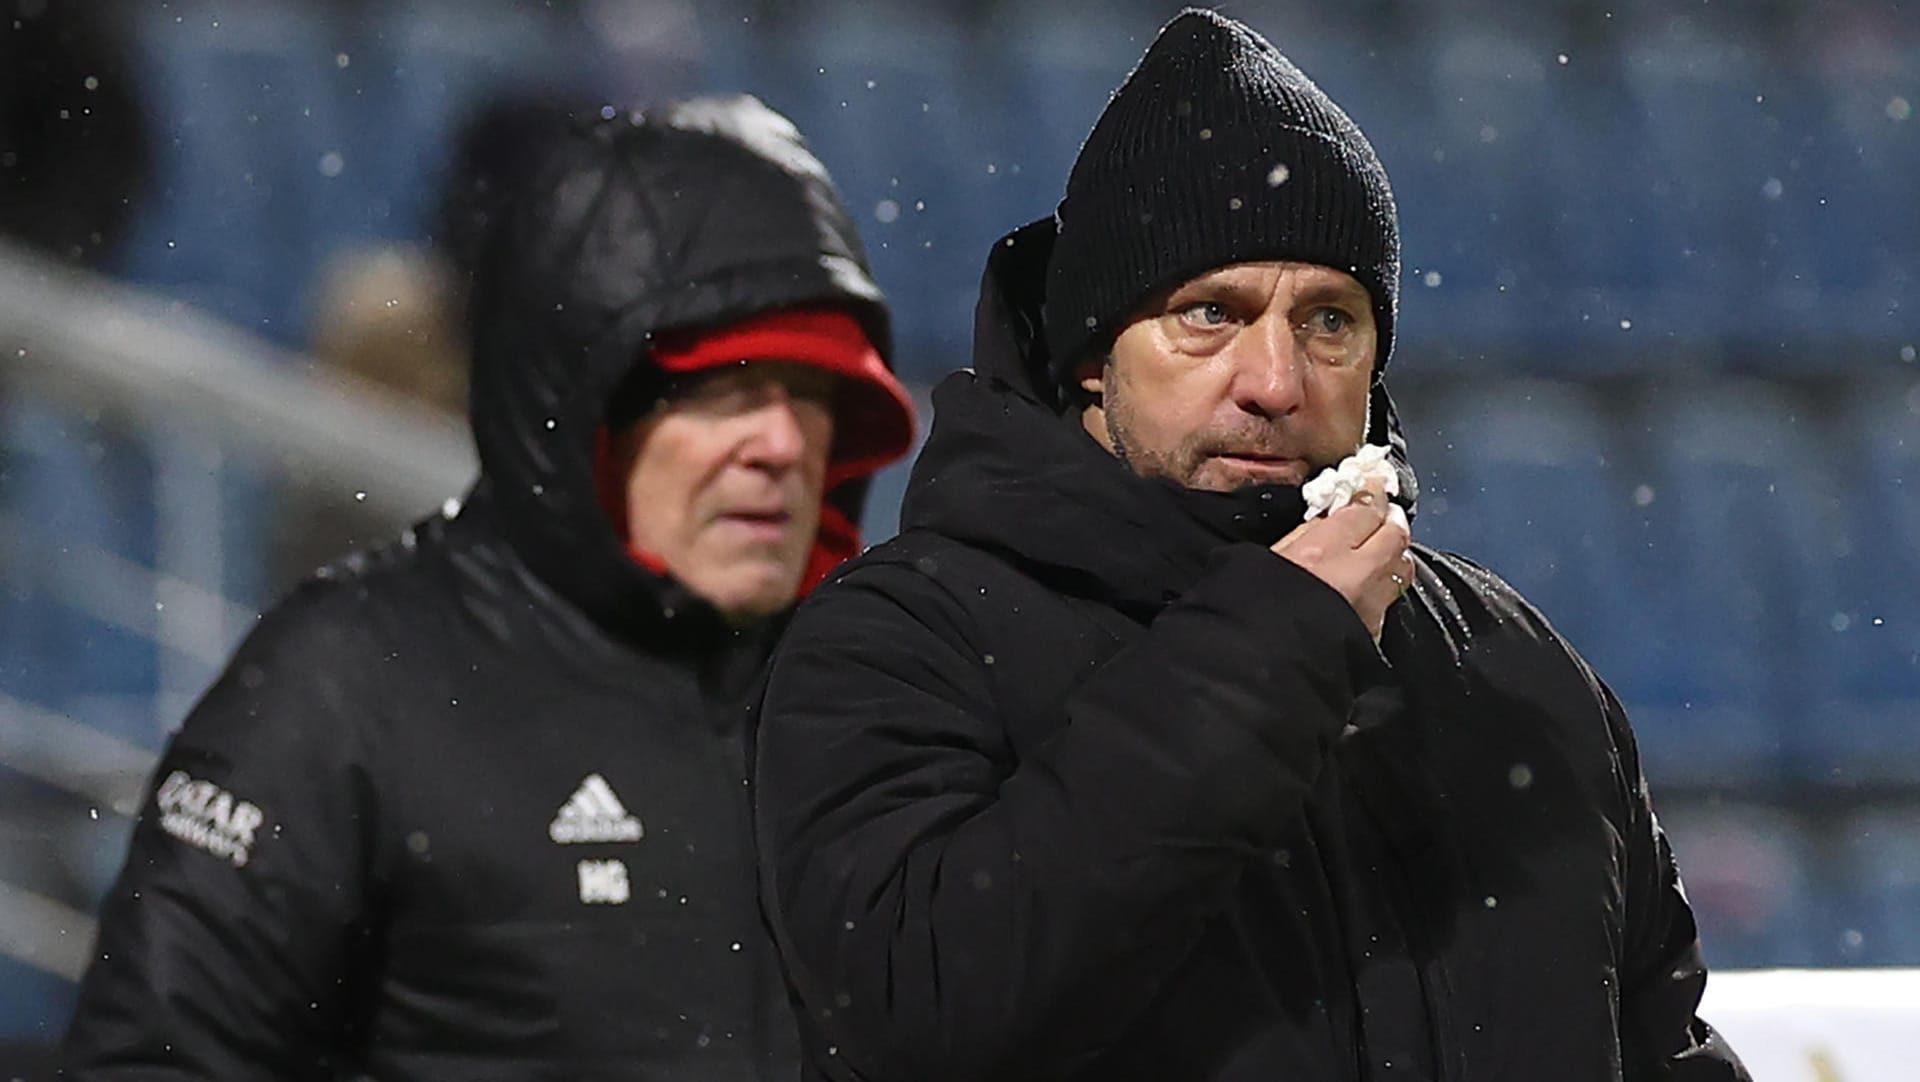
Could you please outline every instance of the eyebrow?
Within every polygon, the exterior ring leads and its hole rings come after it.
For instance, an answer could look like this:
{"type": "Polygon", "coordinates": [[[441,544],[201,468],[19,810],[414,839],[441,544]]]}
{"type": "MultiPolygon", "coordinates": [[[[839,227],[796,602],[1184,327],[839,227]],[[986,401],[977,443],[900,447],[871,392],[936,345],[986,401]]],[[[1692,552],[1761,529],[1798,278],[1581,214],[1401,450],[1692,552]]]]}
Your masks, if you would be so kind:
{"type": "Polygon", "coordinates": [[[1224,300],[1235,304],[1264,306],[1268,298],[1268,291],[1250,284],[1243,278],[1221,275],[1195,279],[1174,288],[1167,293],[1163,308],[1169,310],[1202,300],[1224,300]]]}
{"type": "Polygon", "coordinates": [[[1323,279],[1309,283],[1296,293],[1296,305],[1312,305],[1332,303],[1340,303],[1364,309],[1370,307],[1370,298],[1364,287],[1355,282],[1323,279]]]}
{"type": "MultiPolygon", "coordinates": [[[[1270,295],[1267,289],[1251,284],[1245,277],[1221,275],[1196,278],[1167,292],[1161,309],[1167,311],[1204,299],[1264,307],[1270,295]]],[[[1355,282],[1320,278],[1309,282],[1298,291],[1294,299],[1294,307],[1322,305],[1336,303],[1364,310],[1370,307],[1370,299],[1364,287],[1355,282]]]]}

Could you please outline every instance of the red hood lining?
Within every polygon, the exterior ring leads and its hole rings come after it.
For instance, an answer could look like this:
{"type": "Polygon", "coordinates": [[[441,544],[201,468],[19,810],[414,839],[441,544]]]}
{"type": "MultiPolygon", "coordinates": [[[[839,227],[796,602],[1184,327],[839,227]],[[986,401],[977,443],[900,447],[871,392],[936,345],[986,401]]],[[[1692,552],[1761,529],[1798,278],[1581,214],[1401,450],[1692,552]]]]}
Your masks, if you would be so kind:
{"type": "MultiPolygon", "coordinates": [[[[713,330],[659,336],[649,358],[665,372],[686,373],[748,361],[784,361],[813,365],[844,378],[835,409],[835,436],[824,483],[827,495],[847,482],[869,476],[910,451],[916,430],[913,402],[852,315],[837,310],[806,308],[772,312],[713,330]]],[[[599,502],[635,563],[655,574],[669,573],[660,558],[632,545],[626,521],[625,479],[614,466],[611,434],[602,426],[596,433],[593,454],[594,485],[599,502]]],[[[861,552],[859,525],[829,499],[822,506],[820,524],[800,588],[803,598],[840,563],[861,552]]]]}

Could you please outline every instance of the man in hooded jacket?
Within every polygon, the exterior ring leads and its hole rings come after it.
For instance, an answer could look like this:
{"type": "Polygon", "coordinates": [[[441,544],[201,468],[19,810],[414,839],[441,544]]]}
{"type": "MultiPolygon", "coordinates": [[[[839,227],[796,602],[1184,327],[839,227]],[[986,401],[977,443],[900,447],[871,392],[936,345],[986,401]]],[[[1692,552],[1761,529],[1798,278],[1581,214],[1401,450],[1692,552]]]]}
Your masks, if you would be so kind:
{"type": "Polygon", "coordinates": [[[393,545],[322,572],[265,616],[164,753],[123,874],[104,906],[98,946],[65,1047],[66,1078],[780,1079],[798,1072],[794,1024],[756,905],[747,805],[746,708],[784,609],[859,543],[854,528],[868,475],[911,445],[912,407],[887,366],[887,312],[832,183],[790,123],[752,98],[694,100],[652,112],[567,123],[546,137],[487,225],[474,284],[472,417],[483,473],[463,505],[419,524],[393,545]]]}
{"type": "Polygon", "coordinates": [[[803,605],[773,664],[758,731],[756,813],[764,898],[801,1015],[810,1078],[866,1082],[1433,1079],[1455,1082],[1744,1079],[1738,1059],[1694,1013],[1705,978],[1694,924],[1642,780],[1627,719],[1601,681],[1510,586],[1462,558],[1408,545],[1415,481],[1384,382],[1398,279],[1397,222],[1385,171],[1357,127],[1291,63],[1241,23],[1192,10],[1170,22],[1110,103],[1081,151],[1057,215],[1002,238],[987,264],[972,368],[936,389],[934,427],[909,486],[901,536],[848,564],[803,605]],[[1301,483],[1364,442],[1388,449],[1395,483],[1367,482],[1353,504],[1306,524],[1301,483]]]}

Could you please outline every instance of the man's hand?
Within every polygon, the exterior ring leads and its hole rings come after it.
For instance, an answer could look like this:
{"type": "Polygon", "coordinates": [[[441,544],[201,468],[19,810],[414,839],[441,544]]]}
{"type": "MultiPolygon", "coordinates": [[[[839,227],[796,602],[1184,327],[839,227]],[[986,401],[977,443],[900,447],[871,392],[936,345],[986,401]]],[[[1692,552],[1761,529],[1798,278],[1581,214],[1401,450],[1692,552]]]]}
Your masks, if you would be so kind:
{"type": "Polygon", "coordinates": [[[1381,637],[1386,612],[1412,582],[1413,564],[1408,552],[1411,530],[1403,509],[1391,503],[1379,481],[1373,481],[1347,506],[1326,517],[1313,519],[1299,526],[1272,546],[1273,552],[1299,565],[1341,593],[1353,607],[1377,643],[1381,637]]]}

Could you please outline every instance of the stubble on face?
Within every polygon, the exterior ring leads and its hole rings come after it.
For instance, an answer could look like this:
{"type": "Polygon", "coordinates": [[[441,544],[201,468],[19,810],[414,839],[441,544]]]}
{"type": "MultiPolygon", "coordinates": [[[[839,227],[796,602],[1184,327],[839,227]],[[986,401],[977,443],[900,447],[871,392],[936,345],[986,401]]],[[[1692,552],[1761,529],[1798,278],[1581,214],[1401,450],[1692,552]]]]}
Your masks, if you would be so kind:
{"type": "MultiPolygon", "coordinates": [[[[1104,363],[1106,389],[1102,406],[1110,451],[1124,465],[1140,476],[1167,479],[1188,488],[1227,491],[1272,482],[1275,478],[1212,468],[1218,455],[1250,453],[1301,460],[1305,465],[1298,475],[1285,477],[1283,483],[1302,484],[1321,469],[1333,466],[1359,448],[1355,446],[1310,446],[1288,434],[1278,422],[1247,416],[1240,423],[1198,431],[1159,451],[1136,436],[1137,397],[1116,374],[1111,354],[1104,363]]],[[[1371,429],[1371,403],[1369,395],[1360,443],[1371,429]]]]}
{"type": "Polygon", "coordinates": [[[1086,430],[1137,475],[1167,479],[1188,488],[1223,491],[1270,483],[1299,484],[1351,454],[1367,438],[1374,329],[1365,289],[1342,272],[1310,265],[1271,263],[1237,265],[1206,273],[1150,302],[1103,355],[1082,365],[1079,387],[1090,395],[1082,415],[1086,430]]]}

